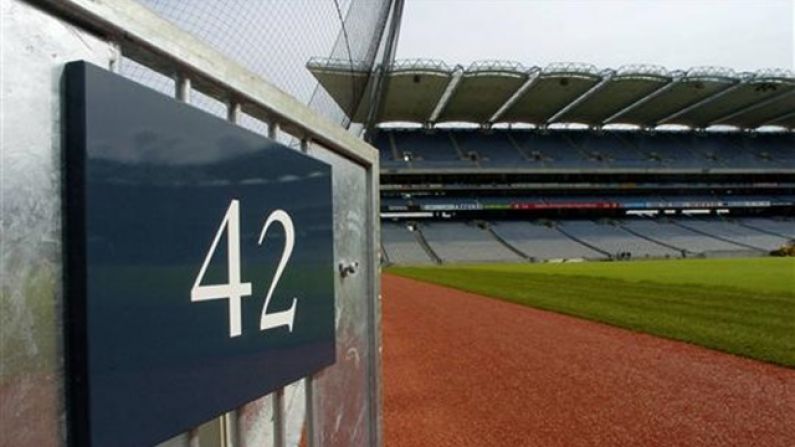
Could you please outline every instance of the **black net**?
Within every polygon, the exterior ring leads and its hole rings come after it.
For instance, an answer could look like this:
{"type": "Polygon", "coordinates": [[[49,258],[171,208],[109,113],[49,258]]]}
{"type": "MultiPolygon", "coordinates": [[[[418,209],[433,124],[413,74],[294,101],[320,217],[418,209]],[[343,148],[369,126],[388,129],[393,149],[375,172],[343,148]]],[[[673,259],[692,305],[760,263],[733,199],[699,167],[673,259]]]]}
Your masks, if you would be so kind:
{"type": "MultiPolygon", "coordinates": [[[[351,61],[358,65],[365,64],[371,73],[373,67],[380,62],[392,0],[211,0],[191,1],[169,0],[137,0],[142,4],[243,66],[301,101],[332,121],[348,127],[350,119],[321,87],[305,66],[312,57],[327,57],[351,61]]],[[[126,59],[122,65],[122,74],[171,95],[174,88],[173,81],[126,59]]],[[[191,102],[218,115],[224,115],[224,105],[201,95],[194,95],[191,102]]],[[[366,94],[362,85],[354,96],[358,102],[366,94]]]]}

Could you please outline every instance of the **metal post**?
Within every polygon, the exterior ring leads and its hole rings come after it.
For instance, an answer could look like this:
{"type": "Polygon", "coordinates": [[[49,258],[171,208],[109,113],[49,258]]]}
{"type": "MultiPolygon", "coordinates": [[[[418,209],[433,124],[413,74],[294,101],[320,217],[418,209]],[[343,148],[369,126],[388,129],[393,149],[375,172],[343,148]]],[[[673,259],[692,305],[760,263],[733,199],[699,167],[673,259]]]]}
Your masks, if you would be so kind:
{"type": "Polygon", "coordinates": [[[280,388],[273,393],[273,441],[274,447],[284,447],[285,443],[285,429],[284,406],[284,388],[280,388]]]}
{"type": "MultiPolygon", "coordinates": [[[[233,410],[224,414],[221,419],[221,434],[222,438],[221,442],[224,447],[238,447],[240,438],[241,440],[238,414],[238,410],[233,410]]],[[[230,99],[227,105],[227,120],[235,124],[239,122],[242,111],[239,103],[230,99]]]]}
{"type": "Polygon", "coordinates": [[[188,431],[187,435],[188,441],[188,446],[191,447],[200,447],[200,445],[199,428],[197,427],[188,431]]]}
{"type": "Polygon", "coordinates": [[[239,103],[230,100],[227,106],[227,120],[235,124],[239,123],[241,112],[241,106],[239,103]]]}
{"type": "Polygon", "coordinates": [[[110,61],[109,68],[111,72],[118,74],[121,72],[122,53],[121,46],[118,41],[110,41],[109,44],[113,51],[113,55],[110,61]]]}
{"type": "MultiPolygon", "coordinates": [[[[273,443],[274,447],[284,447],[284,427],[285,423],[284,412],[284,388],[281,388],[272,393],[273,413],[273,443]]],[[[271,119],[268,124],[268,138],[275,140],[277,139],[279,131],[279,123],[271,119]]]]}
{"type": "Polygon", "coordinates": [[[220,420],[221,434],[221,445],[224,447],[237,447],[239,438],[237,413],[236,409],[222,415],[220,420]]]}
{"type": "MultiPolygon", "coordinates": [[[[175,98],[185,103],[190,103],[191,85],[190,78],[186,77],[183,73],[178,73],[175,79],[175,98]]],[[[200,447],[199,427],[194,427],[187,432],[188,447],[200,447]]]]}
{"type": "MultiPolygon", "coordinates": [[[[313,399],[312,390],[312,376],[307,376],[304,380],[305,402],[305,420],[306,434],[305,445],[311,447],[315,447],[314,432],[315,434],[314,423],[313,399]]],[[[308,153],[310,149],[311,141],[309,137],[303,137],[300,141],[300,150],[304,153],[308,153]]]]}
{"type": "Polygon", "coordinates": [[[267,134],[268,138],[275,140],[277,139],[279,131],[279,123],[274,121],[270,121],[268,124],[268,132],[267,134]]]}
{"type": "Polygon", "coordinates": [[[175,97],[179,100],[186,103],[190,103],[191,89],[191,80],[183,73],[178,73],[175,78],[175,97]]]}
{"type": "Polygon", "coordinates": [[[380,221],[379,217],[380,203],[380,189],[379,162],[377,158],[366,174],[368,200],[366,205],[367,213],[366,219],[367,227],[372,230],[367,232],[367,241],[368,247],[366,263],[366,270],[370,285],[369,295],[371,299],[367,307],[369,360],[368,365],[368,392],[370,399],[368,399],[370,441],[371,445],[379,446],[383,445],[383,435],[380,409],[382,408],[382,392],[380,379],[382,370],[381,365],[382,344],[380,327],[381,315],[381,292],[379,259],[380,247],[380,221]]]}
{"type": "Polygon", "coordinates": [[[306,432],[306,445],[309,447],[316,447],[317,445],[315,439],[315,422],[314,418],[315,412],[314,413],[313,381],[313,377],[308,375],[305,379],[305,410],[306,416],[305,420],[306,432]]]}

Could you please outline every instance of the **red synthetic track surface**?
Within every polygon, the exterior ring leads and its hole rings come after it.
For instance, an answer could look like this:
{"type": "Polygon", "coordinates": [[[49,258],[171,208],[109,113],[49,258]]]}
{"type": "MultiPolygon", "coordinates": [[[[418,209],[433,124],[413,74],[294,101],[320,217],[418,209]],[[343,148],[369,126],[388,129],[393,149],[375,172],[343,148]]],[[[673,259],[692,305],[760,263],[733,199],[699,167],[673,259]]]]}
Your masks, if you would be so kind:
{"type": "Polygon", "coordinates": [[[795,446],[795,371],[681,343],[389,275],[383,275],[383,325],[384,429],[386,446],[575,446],[580,445],[795,446]]]}

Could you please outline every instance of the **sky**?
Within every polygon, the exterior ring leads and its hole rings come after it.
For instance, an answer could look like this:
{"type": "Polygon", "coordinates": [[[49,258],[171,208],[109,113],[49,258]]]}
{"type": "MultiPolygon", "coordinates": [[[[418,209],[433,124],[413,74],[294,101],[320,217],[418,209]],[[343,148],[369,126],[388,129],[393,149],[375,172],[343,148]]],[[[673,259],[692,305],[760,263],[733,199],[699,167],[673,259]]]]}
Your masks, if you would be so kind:
{"type": "Polygon", "coordinates": [[[795,0],[406,0],[396,58],[427,58],[440,59],[452,65],[487,59],[513,60],[528,66],[543,66],[555,62],[585,62],[604,68],[636,63],[662,65],[669,69],[685,69],[696,66],[724,66],[740,71],[752,71],[765,68],[795,68],[795,0]]]}

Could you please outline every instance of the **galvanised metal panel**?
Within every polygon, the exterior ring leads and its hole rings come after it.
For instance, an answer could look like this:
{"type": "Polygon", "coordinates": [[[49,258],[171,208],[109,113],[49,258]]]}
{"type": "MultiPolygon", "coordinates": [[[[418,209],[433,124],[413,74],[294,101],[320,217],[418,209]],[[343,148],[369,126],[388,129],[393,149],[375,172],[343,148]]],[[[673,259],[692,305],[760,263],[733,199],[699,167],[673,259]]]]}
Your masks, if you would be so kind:
{"type": "Polygon", "coordinates": [[[378,303],[362,299],[371,287],[366,263],[375,251],[362,236],[374,229],[370,214],[372,193],[372,187],[367,170],[317,145],[312,145],[309,154],[330,164],[333,170],[335,257],[339,262],[354,267],[355,272],[345,276],[339,275],[335,277],[336,301],[337,358],[334,367],[326,369],[315,376],[312,386],[312,404],[314,408],[314,433],[310,434],[314,445],[328,447],[363,447],[375,445],[378,435],[373,430],[376,422],[378,401],[370,398],[371,380],[377,376],[377,358],[380,354],[374,351],[369,339],[373,335],[372,316],[378,303]]]}
{"type": "MultiPolygon", "coordinates": [[[[105,66],[111,62],[111,46],[63,20],[58,20],[17,0],[2,0],[3,35],[20,39],[3,41],[16,51],[4,53],[5,61],[18,57],[21,71],[3,73],[4,140],[2,150],[3,222],[2,273],[3,309],[14,307],[16,339],[3,334],[3,354],[17,349],[40,367],[44,380],[32,384],[30,375],[19,382],[3,356],[3,392],[11,393],[0,404],[12,403],[18,418],[2,420],[4,440],[21,441],[13,445],[62,445],[64,437],[59,428],[63,420],[61,360],[56,347],[60,342],[60,239],[58,83],[63,62],[83,58],[105,66]],[[13,122],[19,135],[6,131],[6,107],[12,108],[20,120],[13,122]],[[7,88],[13,81],[25,84],[25,95],[13,99],[7,88]],[[12,8],[20,8],[30,13],[12,27],[12,8]],[[14,180],[9,182],[8,167],[16,164],[14,180]],[[16,266],[13,274],[7,274],[11,263],[16,266]],[[20,334],[26,343],[18,343],[20,334]]],[[[259,104],[258,117],[275,119],[300,136],[317,139],[333,146],[324,156],[333,159],[334,185],[347,202],[356,204],[349,214],[341,203],[335,207],[335,225],[348,214],[360,216],[365,226],[346,233],[348,248],[353,237],[365,248],[355,280],[340,278],[334,288],[347,294],[338,307],[357,314],[339,317],[337,327],[346,334],[336,336],[357,353],[361,362],[327,369],[311,388],[313,405],[310,446],[320,439],[340,439],[340,445],[347,445],[349,439],[364,439],[363,444],[380,443],[379,318],[377,259],[377,155],[369,146],[315,116],[290,98],[226,60],[133,3],[73,0],[43,1],[41,6],[73,18],[109,39],[120,39],[118,44],[133,60],[143,56],[156,67],[190,67],[189,74],[198,76],[196,84],[221,98],[237,95],[259,104]],[[355,190],[367,196],[354,199],[344,186],[363,180],[365,184],[355,190]],[[356,422],[340,429],[355,436],[345,436],[334,429],[334,419],[356,422]],[[349,393],[337,386],[341,382],[360,386],[349,393]],[[150,54],[146,48],[157,48],[157,55],[150,54]],[[347,180],[340,177],[349,174],[355,177],[347,180]]],[[[274,436],[270,395],[240,408],[238,441],[248,446],[260,441],[269,445],[274,436]]],[[[299,386],[288,386],[284,392],[287,445],[296,445],[304,425],[300,391],[291,392],[299,386]]],[[[197,437],[181,435],[165,444],[171,446],[186,445],[197,437]]],[[[218,433],[214,427],[199,428],[198,435],[218,433]]]]}
{"type": "Polygon", "coordinates": [[[0,21],[2,28],[2,80],[0,100],[0,134],[2,138],[0,152],[0,446],[55,446],[63,444],[64,401],[62,391],[64,383],[61,330],[62,287],[61,198],[61,136],[60,85],[64,62],[76,59],[84,59],[107,67],[114,56],[112,48],[105,42],[20,0],[1,0],[0,5],[0,21]]]}

